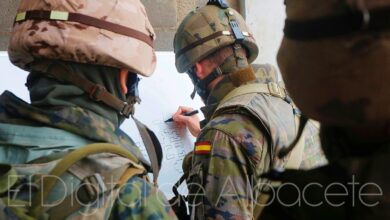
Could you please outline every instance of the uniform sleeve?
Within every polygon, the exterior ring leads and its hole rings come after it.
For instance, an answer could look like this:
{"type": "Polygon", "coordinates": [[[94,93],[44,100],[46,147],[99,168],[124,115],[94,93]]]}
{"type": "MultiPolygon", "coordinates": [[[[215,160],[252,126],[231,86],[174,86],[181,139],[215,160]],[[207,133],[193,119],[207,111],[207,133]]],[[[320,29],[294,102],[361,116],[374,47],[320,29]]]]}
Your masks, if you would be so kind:
{"type": "Polygon", "coordinates": [[[187,183],[188,184],[191,213],[196,219],[252,219],[254,196],[253,191],[258,181],[257,176],[269,167],[269,161],[266,157],[265,139],[261,137],[255,137],[249,133],[246,135],[230,135],[214,128],[202,133],[198,141],[204,144],[210,143],[211,149],[209,153],[201,152],[203,154],[198,154],[195,146],[192,166],[187,183]]]}

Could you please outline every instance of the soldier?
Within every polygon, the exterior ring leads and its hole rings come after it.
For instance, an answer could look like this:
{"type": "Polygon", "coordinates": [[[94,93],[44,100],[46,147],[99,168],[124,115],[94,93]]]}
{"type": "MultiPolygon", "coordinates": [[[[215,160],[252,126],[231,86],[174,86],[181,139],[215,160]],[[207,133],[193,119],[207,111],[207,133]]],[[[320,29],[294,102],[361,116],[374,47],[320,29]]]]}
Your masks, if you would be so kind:
{"type": "Polygon", "coordinates": [[[176,67],[179,72],[188,74],[195,86],[195,90],[207,105],[202,110],[206,118],[202,125],[202,129],[196,116],[187,117],[182,114],[193,110],[185,107],[180,107],[174,118],[175,122],[185,124],[197,139],[193,153],[187,156],[183,165],[189,190],[188,196],[192,219],[252,219],[260,206],[255,206],[260,197],[259,192],[267,185],[259,176],[275,165],[283,166],[289,163],[290,167],[298,168],[302,161],[305,138],[300,143],[301,148],[287,161],[276,160],[275,153],[276,149],[289,145],[296,135],[298,126],[297,112],[282,86],[278,85],[276,70],[270,65],[257,66],[255,71],[250,64],[256,59],[259,51],[252,34],[241,15],[222,1],[210,1],[206,6],[189,13],[179,27],[174,40],[174,51],[176,55],[176,67]]]}
{"type": "MultiPolygon", "coordinates": [[[[21,0],[8,49],[11,62],[17,66],[30,72],[26,84],[30,92],[31,104],[26,103],[7,90],[0,97],[0,162],[5,165],[0,165],[0,219],[165,219],[177,219],[163,195],[148,180],[147,173],[150,167],[133,141],[119,127],[123,121],[134,113],[134,106],[139,100],[137,87],[139,80],[138,75],[150,76],[155,69],[156,59],[153,47],[154,33],[143,6],[139,0],[129,1],[124,0],[118,1],[102,0],[65,1],[51,0],[47,1],[29,0],[21,0]]],[[[137,125],[144,131],[142,135],[150,138],[150,132],[136,120],[137,125]]],[[[152,158],[152,168],[155,172],[156,165],[152,158]]]]}
{"type": "Polygon", "coordinates": [[[282,190],[277,200],[263,213],[262,219],[390,219],[390,202],[389,198],[390,176],[387,169],[390,156],[390,89],[388,85],[390,78],[390,39],[389,26],[390,0],[352,1],[326,0],[315,1],[305,0],[300,1],[286,0],[287,16],[284,39],[278,54],[278,61],[288,89],[304,114],[319,121],[322,125],[321,139],[324,152],[329,162],[327,166],[309,171],[288,171],[268,176],[273,180],[296,186],[295,193],[282,190]],[[295,195],[298,190],[300,196],[295,195]]]}

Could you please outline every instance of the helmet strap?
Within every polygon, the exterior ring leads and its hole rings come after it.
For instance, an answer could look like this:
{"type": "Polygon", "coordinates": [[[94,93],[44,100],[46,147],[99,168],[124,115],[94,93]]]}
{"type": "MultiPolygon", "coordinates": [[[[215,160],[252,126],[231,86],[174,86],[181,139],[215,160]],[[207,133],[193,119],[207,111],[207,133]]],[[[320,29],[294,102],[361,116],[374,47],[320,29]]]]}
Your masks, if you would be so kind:
{"type": "Polygon", "coordinates": [[[208,5],[215,5],[221,8],[221,9],[225,9],[229,8],[229,4],[225,1],[227,0],[209,0],[207,4],[208,5]]]}
{"type": "Polygon", "coordinates": [[[237,67],[240,69],[244,68],[248,66],[249,66],[249,64],[245,53],[245,49],[243,48],[242,48],[241,44],[236,43],[236,44],[233,45],[233,49],[234,55],[236,62],[237,67]]]}
{"type": "Polygon", "coordinates": [[[211,82],[212,82],[216,79],[223,74],[223,73],[220,67],[218,67],[206,77],[202,80],[200,82],[202,85],[203,83],[206,88],[207,88],[211,82]]]}
{"type": "Polygon", "coordinates": [[[209,92],[208,87],[210,84],[212,82],[223,74],[223,73],[220,67],[218,67],[206,77],[202,80],[197,81],[197,82],[195,85],[194,91],[191,96],[192,100],[195,96],[195,92],[197,92],[200,97],[205,101],[206,101],[209,95],[209,92]]]}
{"type": "Polygon", "coordinates": [[[127,118],[134,114],[134,104],[140,101],[139,97],[128,96],[128,102],[123,101],[110,93],[106,89],[103,85],[93,83],[91,81],[73,73],[74,72],[65,65],[51,61],[47,60],[43,60],[33,64],[33,68],[40,74],[46,77],[53,78],[62,82],[71,84],[76,86],[81,89],[88,94],[89,98],[97,102],[101,102],[115,110],[121,115],[125,116],[127,118]],[[56,68],[55,71],[50,71],[52,68],[56,68]]]}
{"type": "Polygon", "coordinates": [[[209,93],[208,86],[217,78],[228,73],[230,79],[234,85],[238,86],[244,83],[255,79],[255,76],[251,67],[250,67],[246,57],[245,50],[240,44],[237,43],[229,47],[230,53],[226,53],[227,57],[223,59],[224,61],[210,73],[207,77],[200,81],[196,75],[197,74],[193,66],[189,74],[195,86],[190,98],[194,99],[196,92],[204,101],[208,99],[209,93]]]}

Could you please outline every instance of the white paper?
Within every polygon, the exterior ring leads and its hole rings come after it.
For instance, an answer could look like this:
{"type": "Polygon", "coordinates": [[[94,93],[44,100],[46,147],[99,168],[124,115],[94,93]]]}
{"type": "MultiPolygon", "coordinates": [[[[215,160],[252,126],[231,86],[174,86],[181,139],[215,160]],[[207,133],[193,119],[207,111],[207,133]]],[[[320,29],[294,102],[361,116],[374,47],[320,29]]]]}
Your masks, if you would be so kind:
{"type": "MultiPolygon", "coordinates": [[[[193,149],[195,139],[185,127],[179,127],[172,123],[165,123],[164,121],[170,118],[175,113],[179,106],[188,106],[198,110],[203,105],[201,99],[197,96],[193,101],[190,96],[194,88],[187,74],[179,74],[174,65],[174,54],[169,52],[159,52],[157,68],[153,76],[148,78],[143,78],[140,83],[140,95],[142,100],[141,105],[137,106],[135,116],[155,132],[162,145],[164,157],[163,158],[162,168],[158,182],[161,190],[170,196],[172,187],[182,175],[182,161],[185,155],[193,149]]],[[[139,134],[134,124],[130,119],[123,124],[121,128],[133,138],[137,142],[138,146],[142,146],[142,151],[147,159],[146,152],[139,134]]],[[[199,114],[200,118],[203,119],[203,115],[199,114]]]]}

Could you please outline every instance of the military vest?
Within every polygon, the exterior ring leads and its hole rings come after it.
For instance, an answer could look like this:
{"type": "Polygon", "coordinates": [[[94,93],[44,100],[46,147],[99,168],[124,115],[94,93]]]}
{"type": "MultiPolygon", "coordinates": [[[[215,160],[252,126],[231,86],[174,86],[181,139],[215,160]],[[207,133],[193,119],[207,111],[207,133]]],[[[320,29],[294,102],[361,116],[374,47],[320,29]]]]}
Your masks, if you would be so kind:
{"type": "Polygon", "coordinates": [[[289,100],[287,95],[285,89],[275,82],[264,83],[252,82],[251,83],[241,86],[231,92],[221,101],[212,118],[228,113],[249,115],[255,119],[261,126],[265,130],[271,144],[271,154],[273,161],[278,160],[274,150],[290,146],[297,134],[298,122],[295,113],[296,110],[293,105],[289,100]]]}

